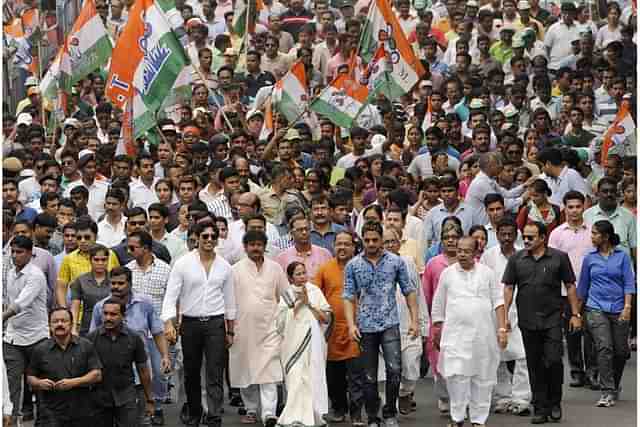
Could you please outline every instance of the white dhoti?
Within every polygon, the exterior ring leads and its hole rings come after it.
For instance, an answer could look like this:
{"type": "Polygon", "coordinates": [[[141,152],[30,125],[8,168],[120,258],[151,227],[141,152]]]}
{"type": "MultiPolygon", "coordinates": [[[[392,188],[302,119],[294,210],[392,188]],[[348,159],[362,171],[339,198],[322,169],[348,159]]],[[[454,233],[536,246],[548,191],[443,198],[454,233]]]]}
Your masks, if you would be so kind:
{"type": "Polygon", "coordinates": [[[525,359],[517,359],[515,363],[513,375],[508,368],[506,362],[501,362],[498,368],[497,377],[497,383],[494,389],[493,402],[497,405],[505,407],[512,406],[516,410],[520,411],[529,406],[531,396],[531,392],[527,365],[525,359]]]}

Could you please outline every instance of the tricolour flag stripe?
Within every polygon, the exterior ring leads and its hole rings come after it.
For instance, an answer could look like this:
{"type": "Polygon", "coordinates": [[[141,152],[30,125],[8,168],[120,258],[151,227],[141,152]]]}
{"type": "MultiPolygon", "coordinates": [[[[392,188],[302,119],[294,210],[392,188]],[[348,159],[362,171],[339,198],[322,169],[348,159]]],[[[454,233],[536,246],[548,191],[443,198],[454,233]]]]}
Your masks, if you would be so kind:
{"type": "Polygon", "coordinates": [[[341,74],[309,105],[313,111],[326,117],[338,126],[346,128],[351,127],[353,122],[357,117],[362,109],[366,104],[369,93],[367,87],[353,80],[346,74],[341,74]]]}

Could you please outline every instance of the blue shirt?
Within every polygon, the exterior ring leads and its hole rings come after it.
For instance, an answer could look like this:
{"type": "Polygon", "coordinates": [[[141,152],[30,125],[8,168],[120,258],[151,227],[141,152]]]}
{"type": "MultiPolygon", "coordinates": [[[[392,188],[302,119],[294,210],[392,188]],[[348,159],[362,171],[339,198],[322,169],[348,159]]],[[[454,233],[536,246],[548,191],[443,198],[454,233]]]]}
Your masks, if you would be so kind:
{"type": "Polygon", "coordinates": [[[319,246],[326,249],[333,255],[335,255],[335,249],[334,245],[336,236],[339,232],[344,230],[344,227],[338,224],[331,223],[331,230],[323,235],[314,229],[311,230],[310,235],[311,243],[314,245],[319,246]]]}
{"type": "Polygon", "coordinates": [[[630,256],[620,249],[616,248],[607,259],[596,249],[588,253],[583,262],[577,292],[579,298],[586,302],[586,307],[608,313],[618,314],[623,311],[625,294],[636,294],[635,279],[630,256]]]}
{"type": "Polygon", "coordinates": [[[410,281],[405,263],[402,258],[385,250],[375,266],[362,255],[355,257],[346,265],[343,298],[354,301],[358,297],[358,310],[356,323],[362,333],[373,333],[383,331],[399,324],[399,317],[396,299],[396,285],[399,285],[404,296],[416,291],[410,281]]]}
{"type": "MultiPolygon", "coordinates": [[[[125,318],[126,326],[140,335],[146,341],[149,337],[149,333],[154,336],[164,332],[163,323],[154,311],[150,297],[132,292],[126,307],[126,313],[125,318]]],[[[111,297],[110,296],[98,302],[94,307],[92,319],[90,328],[90,332],[102,326],[103,322],[103,306],[105,301],[111,297]]]]}
{"type": "Polygon", "coordinates": [[[37,211],[32,208],[27,207],[23,207],[23,208],[19,214],[17,214],[14,221],[26,220],[32,223],[37,215],[38,215],[37,211]]]}

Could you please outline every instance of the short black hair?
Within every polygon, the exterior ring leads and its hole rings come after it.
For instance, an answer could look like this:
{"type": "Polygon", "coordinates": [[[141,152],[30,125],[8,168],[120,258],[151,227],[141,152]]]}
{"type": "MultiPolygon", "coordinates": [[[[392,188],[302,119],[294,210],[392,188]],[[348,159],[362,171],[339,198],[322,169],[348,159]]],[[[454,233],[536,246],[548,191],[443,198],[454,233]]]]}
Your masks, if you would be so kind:
{"type": "Polygon", "coordinates": [[[32,239],[29,238],[24,236],[14,236],[11,242],[11,247],[15,247],[29,251],[33,250],[33,243],[32,239]]]}
{"type": "Polygon", "coordinates": [[[501,194],[497,193],[490,193],[485,196],[485,197],[483,202],[486,209],[490,204],[497,202],[500,202],[504,207],[505,205],[504,197],[501,194]]]}
{"type": "Polygon", "coordinates": [[[264,245],[266,245],[268,240],[266,235],[264,232],[255,230],[250,230],[244,235],[243,240],[243,244],[246,245],[251,242],[259,241],[263,242],[264,245]]]}

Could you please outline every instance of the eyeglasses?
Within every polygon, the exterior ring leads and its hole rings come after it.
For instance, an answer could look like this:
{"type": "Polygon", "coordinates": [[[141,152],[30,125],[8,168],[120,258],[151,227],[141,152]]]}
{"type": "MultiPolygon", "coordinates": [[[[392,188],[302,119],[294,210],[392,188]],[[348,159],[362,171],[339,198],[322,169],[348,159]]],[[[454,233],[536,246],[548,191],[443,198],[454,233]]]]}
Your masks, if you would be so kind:
{"type": "Polygon", "coordinates": [[[212,234],[201,234],[200,237],[201,239],[206,240],[214,240],[218,237],[216,235],[211,233],[212,234]]]}
{"type": "Polygon", "coordinates": [[[398,240],[394,239],[390,240],[384,240],[383,243],[385,245],[391,245],[398,244],[399,242],[398,240]]]}

